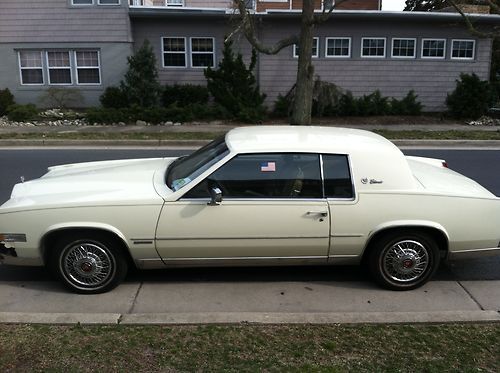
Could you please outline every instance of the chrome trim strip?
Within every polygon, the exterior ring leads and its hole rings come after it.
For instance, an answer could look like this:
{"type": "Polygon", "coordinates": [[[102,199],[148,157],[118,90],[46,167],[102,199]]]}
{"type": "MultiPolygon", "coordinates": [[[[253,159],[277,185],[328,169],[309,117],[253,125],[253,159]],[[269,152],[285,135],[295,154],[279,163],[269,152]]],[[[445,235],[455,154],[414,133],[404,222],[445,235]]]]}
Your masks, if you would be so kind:
{"type": "Polygon", "coordinates": [[[365,235],[361,234],[332,234],[331,237],[343,238],[358,237],[362,237],[365,235]]]}
{"type": "Polygon", "coordinates": [[[500,247],[493,248],[471,249],[449,252],[447,258],[449,260],[455,260],[468,259],[486,257],[500,255],[500,247]]]}
{"type": "Polygon", "coordinates": [[[142,245],[153,244],[154,242],[154,240],[136,240],[138,241],[133,241],[133,244],[136,245],[142,245]]]}
{"type": "Polygon", "coordinates": [[[166,241],[170,240],[174,241],[179,240],[284,240],[289,239],[287,240],[298,239],[328,239],[330,236],[291,236],[287,237],[173,237],[165,238],[161,237],[156,239],[158,241],[166,241]]]}
{"type": "Polygon", "coordinates": [[[27,242],[26,235],[27,234],[11,233],[0,233],[0,242],[10,243],[17,242],[27,242]]]}
{"type": "Polygon", "coordinates": [[[323,160],[323,154],[319,154],[320,166],[320,174],[322,189],[322,195],[325,199],[326,198],[325,191],[325,181],[324,177],[323,160]]]}
{"type": "MultiPolygon", "coordinates": [[[[288,197],[278,198],[240,198],[224,197],[223,201],[240,202],[284,202],[288,203],[293,202],[322,202],[326,201],[326,198],[292,198],[288,197]]],[[[206,203],[206,202],[210,201],[210,198],[181,198],[175,202],[202,202],[206,203]]]]}
{"type": "Polygon", "coordinates": [[[268,257],[211,257],[207,258],[203,257],[187,258],[163,258],[164,261],[207,261],[228,260],[287,260],[318,259],[327,259],[327,256],[297,256],[275,257],[270,256],[268,257]]]}
{"type": "Polygon", "coordinates": [[[360,256],[358,255],[349,255],[345,254],[347,255],[329,255],[329,259],[332,258],[356,258],[360,256]]]}

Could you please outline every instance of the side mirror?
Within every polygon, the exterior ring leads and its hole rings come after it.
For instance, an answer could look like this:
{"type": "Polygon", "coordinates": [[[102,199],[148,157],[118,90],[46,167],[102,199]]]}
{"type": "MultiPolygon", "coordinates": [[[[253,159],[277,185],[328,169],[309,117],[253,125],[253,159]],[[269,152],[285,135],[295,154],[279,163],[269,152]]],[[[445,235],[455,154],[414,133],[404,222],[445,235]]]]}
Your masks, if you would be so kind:
{"type": "Polygon", "coordinates": [[[209,203],[207,204],[210,206],[215,206],[219,205],[222,201],[222,192],[220,188],[217,187],[213,187],[209,189],[211,199],[209,203]]]}

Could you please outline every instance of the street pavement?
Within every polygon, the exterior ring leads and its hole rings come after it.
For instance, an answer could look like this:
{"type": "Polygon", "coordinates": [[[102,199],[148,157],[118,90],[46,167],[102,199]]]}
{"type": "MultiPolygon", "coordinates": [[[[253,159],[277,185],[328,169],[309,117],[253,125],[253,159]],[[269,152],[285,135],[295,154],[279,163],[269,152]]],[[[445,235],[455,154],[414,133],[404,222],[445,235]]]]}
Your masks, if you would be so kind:
{"type": "MultiPolygon", "coordinates": [[[[419,289],[405,292],[388,291],[378,288],[359,267],[303,267],[281,268],[203,269],[169,269],[158,271],[136,271],[129,275],[127,281],[111,292],[104,294],[83,296],[70,293],[48,275],[43,268],[0,267],[0,322],[9,323],[106,324],[239,323],[387,323],[500,321],[500,274],[498,261],[485,259],[478,262],[459,262],[441,267],[435,279],[419,289]],[[466,271],[471,265],[474,272],[466,271]]],[[[0,167],[3,171],[12,160],[14,149],[5,149],[0,152],[0,167]]],[[[495,163],[490,158],[484,166],[488,173],[497,175],[495,163]]],[[[496,177],[489,186],[499,196],[500,184],[496,177]]],[[[31,169],[28,176],[37,177],[43,171],[31,169]]],[[[46,154],[41,160],[51,163],[55,160],[46,154]]],[[[468,153],[466,157],[474,157],[484,152],[468,153]]],[[[412,154],[421,154],[422,150],[407,150],[412,154]]],[[[430,150],[434,156],[440,156],[440,150],[430,150]]],[[[62,164],[72,160],[65,156],[62,164]]],[[[17,166],[15,178],[21,170],[17,166]]],[[[165,148],[154,151],[165,153],[165,148]]],[[[473,167],[475,173],[482,167],[473,167]]],[[[493,152],[495,159],[500,152],[493,152]]]]}

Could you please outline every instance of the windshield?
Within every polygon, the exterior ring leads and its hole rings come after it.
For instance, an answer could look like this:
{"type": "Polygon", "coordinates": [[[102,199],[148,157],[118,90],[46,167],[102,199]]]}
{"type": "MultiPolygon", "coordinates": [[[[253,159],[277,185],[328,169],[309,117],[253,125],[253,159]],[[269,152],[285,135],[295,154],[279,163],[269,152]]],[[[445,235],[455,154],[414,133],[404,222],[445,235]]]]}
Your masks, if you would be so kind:
{"type": "Polygon", "coordinates": [[[176,191],[188,184],[197,177],[227,155],[229,151],[225,142],[225,137],[224,136],[215,140],[188,156],[179,158],[172,163],[170,165],[167,170],[166,179],[167,186],[172,190],[176,191]]]}

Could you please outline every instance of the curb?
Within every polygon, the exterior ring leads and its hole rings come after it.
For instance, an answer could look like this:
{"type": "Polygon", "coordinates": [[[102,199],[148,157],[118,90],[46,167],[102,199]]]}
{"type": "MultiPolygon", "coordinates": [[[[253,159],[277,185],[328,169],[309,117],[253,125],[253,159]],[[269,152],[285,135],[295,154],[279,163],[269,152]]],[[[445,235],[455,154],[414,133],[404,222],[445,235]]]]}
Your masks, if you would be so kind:
{"type": "Polygon", "coordinates": [[[182,325],[205,324],[382,324],[447,323],[500,322],[500,312],[494,311],[443,311],[441,312],[392,312],[332,313],[263,313],[239,312],[188,313],[121,314],[109,313],[84,314],[76,313],[0,313],[0,323],[7,324],[46,324],[69,325],[77,324],[94,325],[111,325],[115,324],[132,325],[182,325]]]}
{"type": "MultiPolygon", "coordinates": [[[[166,147],[197,148],[206,144],[211,140],[69,140],[47,139],[36,140],[12,139],[4,139],[0,141],[0,147],[74,147],[78,146],[83,147],[166,147]]],[[[426,147],[439,148],[454,148],[458,149],[463,148],[496,148],[500,149],[500,140],[424,140],[394,139],[396,140],[389,140],[399,147],[405,147],[422,148],[426,147]]]]}

